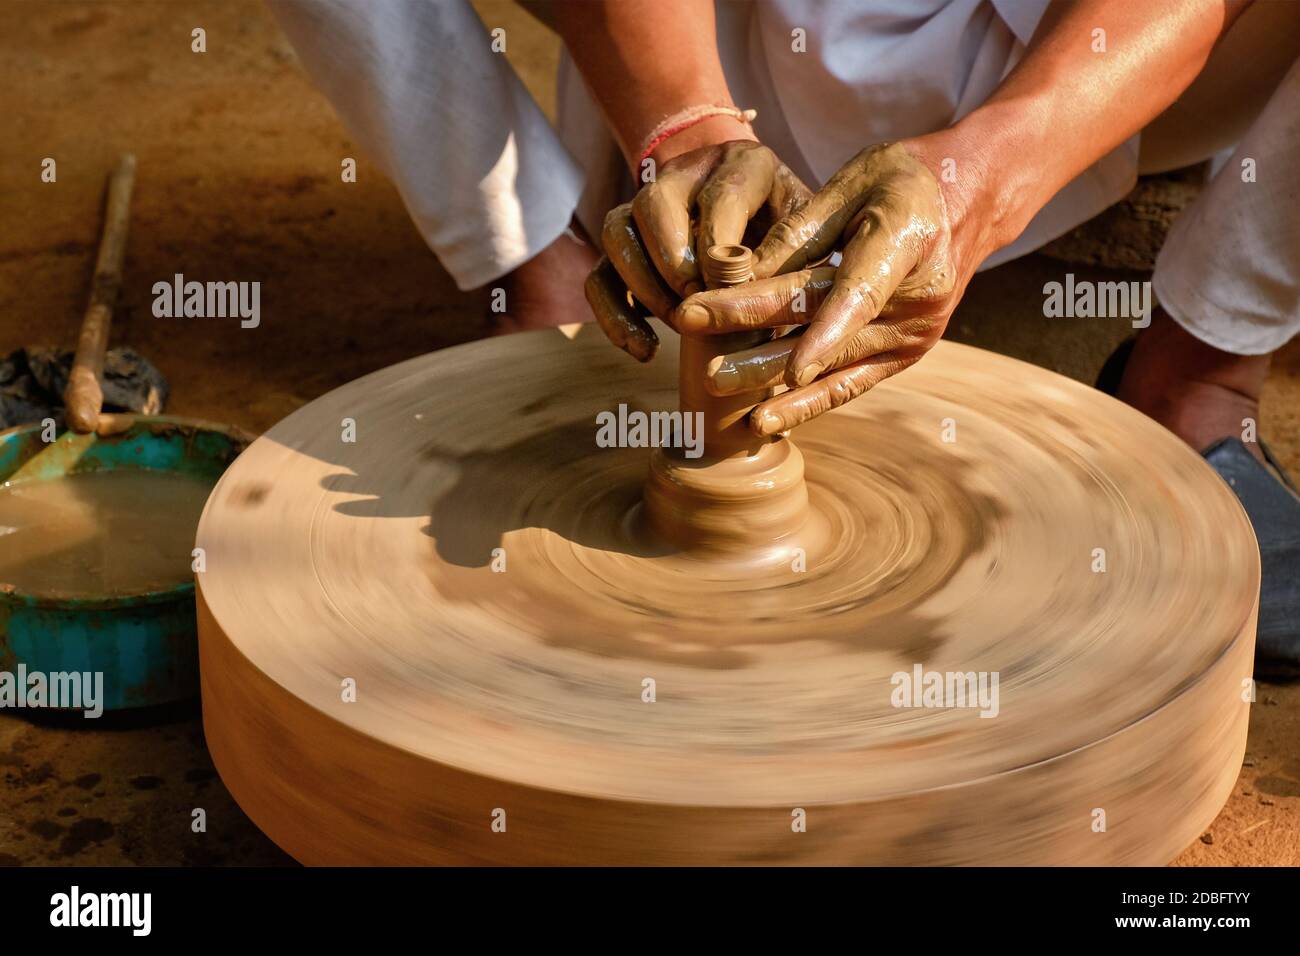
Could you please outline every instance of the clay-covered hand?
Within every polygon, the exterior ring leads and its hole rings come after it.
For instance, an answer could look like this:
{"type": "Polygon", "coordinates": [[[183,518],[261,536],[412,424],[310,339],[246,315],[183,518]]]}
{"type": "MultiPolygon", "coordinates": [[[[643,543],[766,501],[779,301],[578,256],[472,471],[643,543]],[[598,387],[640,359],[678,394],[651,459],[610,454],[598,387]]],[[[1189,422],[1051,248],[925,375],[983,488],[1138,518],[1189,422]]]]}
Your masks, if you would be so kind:
{"type": "Polygon", "coordinates": [[[628,299],[628,292],[650,313],[673,326],[676,305],[684,298],[705,288],[698,264],[701,255],[713,245],[752,242],[765,234],[771,225],[796,213],[810,200],[811,192],[767,147],[750,140],[737,140],[690,151],[667,162],[631,202],[617,207],[607,215],[601,237],[605,254],[586,282],[586,296],[600,326],[614,343],[641,361],[649,361],[657,348],[658,338],[639,310],[628,299]]]}
{"type": "Polygon", "coordinates": [[[782,432],[855,398],[883,380],[913,364],[939,340],[960,294],[944,197],[934,173],[901,143],[872,146],[855,156],[806,205],[775,224],[755,252],[755,282],[731,289],[701,292],[686,299],[674,313],[674,328],[686,333],[718,333],[796,325],[807,327],[762,345],[714,360],[707,387],[719,395],[785,383],[791,389],[756,406],[749,423],[760,436],[782,432]],[[837,249],[843,250],[839,267],[810,267],[837,249]]]}

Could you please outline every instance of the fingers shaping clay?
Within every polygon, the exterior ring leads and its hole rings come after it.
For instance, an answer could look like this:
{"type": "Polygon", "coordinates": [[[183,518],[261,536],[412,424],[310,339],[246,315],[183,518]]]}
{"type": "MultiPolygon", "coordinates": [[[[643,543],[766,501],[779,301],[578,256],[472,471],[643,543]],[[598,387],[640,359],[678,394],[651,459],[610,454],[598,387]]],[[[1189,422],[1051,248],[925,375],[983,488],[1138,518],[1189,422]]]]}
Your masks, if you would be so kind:
{"type": "MultiPolygon", "coordinates": [[[[303,863],[732,864],[1162,864],[1202,833],[1230,793],[1244,750],[1260,568],[1251,530],[1231,491],[1192,450],[1139,413],[1089,388],[1012,359],[942,341],[923,362],[797,430],[806,503],[797,533],[762,527],[783,497],[721,517],[723,550],[676,546],[648,525],[647,468],[669,458],[644,447],[597,447],[595,416],[614,408],[667,413],[677,408],[677,338],[659,327],[661,355],[641,366],[586,328],[575,341],[533,332],[448,349],[382,370],[320,398],[269,430],[223,474],[197,532],[208,566],[197,582],[205,733],[222,779],[256,824],[303,863]],[[338,422],[355,419],[356,442],[340,442],[338,422]]],[[[719,494],[764,483],[743,472],[755,458],[733,453],[697,471],[719,494]]]]}

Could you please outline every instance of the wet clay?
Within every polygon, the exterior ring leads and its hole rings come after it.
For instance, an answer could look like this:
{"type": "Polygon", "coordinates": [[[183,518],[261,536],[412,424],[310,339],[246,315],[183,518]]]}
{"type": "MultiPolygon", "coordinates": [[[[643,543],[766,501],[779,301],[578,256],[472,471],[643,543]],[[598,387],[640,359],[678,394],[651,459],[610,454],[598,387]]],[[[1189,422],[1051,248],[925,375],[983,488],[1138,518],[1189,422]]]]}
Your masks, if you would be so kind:
{"type": "MultiPolygon", "coordinates": [[[[787,553],[807,521],[807,502],[802,455],[787,438],[760,437],[750,428],[749,415],[756,405],[773,395],[767,385],[721,394],[712,385],[712,373],[727,355],[758,347],[772,337],[770,329],[714,335],[691,331],[681,336],[678,375],[678,406],[684,414],[698,414],[703,424],[703,457],[688,460],[680,449],[656,449],[644,498],[648,520],[656,536],[680,549],[701,549],[741,559],[747,554],[760,561],[787,553]]],[[[712,289],[739,287],[753,279],[753,254],[742,245],[714,245],[707,250],[702,260],[704,282],[712,289]]]]}
{"type": "Polygon", "coordinates": [[[591,326],[574,340],[533,332],[442,351],[373,374],[316,400],[259,438],[222,476],[198,528],[209,569],[197,581],[205,735],[224,782],[258,826],[306,863],[586,863],[1163,864],[1201,833],[1230,793],[1244,751],[1259,569],[1251,528],[1230,489],[1187,446],[1136,411],[1082,385],[1005,357],[941,341],[925,361],[794,433],[805,467],[807,547],[768,561],[673,546],[645,532],[647,448],[597,448],[595,415],[621,402],[650,412],[677,408],[676,336],[661,327],[661,356],[646,366],[631,362],[591,326]],[[925,672],[1000,675],[1000,708],[991,720],[970,707],[896,705],[895,678],[925,672]],[[335,424],[354,415],[366,439],[340,444],[335,424]],[[464,402],[490,379],[492,402],[464,402]],[[1107,829],[1094,830],[1093,808],[1105,808],[1107,829]],[[340,695],[343,678],[355,679],[355,701],[340,695]]]}
{"type": "MultiPolygon", "coordinates": [[[[683,412],[698,412],[704,417],[704,451],[706,460],[718,461],[737,456],[756,456],[772,441],[756,436],[748,426],[748,415],[754,406],[771,395],[771,391],[763,387],[720,395],[708,387],[711,367],[726,355],[756,346],[772,337],[768,330],[716,334],[685,333],[680,346],[678,376],[679,404],[683,412]]],[[[753,280],[753,254],[748,248],[738,245],[709,247],[702,260],[705,282],[710,289],[734,288],[753,280]]]]}
{"type": "Polygon", "coordinates": [[[55,598],[91,598],[145,593],[172,588],[191,579],[191,552],[198,520],[213,483],[208,480],[181,474],[126,469],[72,474],[58,479],[20,482],[0,486],[0,584],[20,593],[55,598]]]}

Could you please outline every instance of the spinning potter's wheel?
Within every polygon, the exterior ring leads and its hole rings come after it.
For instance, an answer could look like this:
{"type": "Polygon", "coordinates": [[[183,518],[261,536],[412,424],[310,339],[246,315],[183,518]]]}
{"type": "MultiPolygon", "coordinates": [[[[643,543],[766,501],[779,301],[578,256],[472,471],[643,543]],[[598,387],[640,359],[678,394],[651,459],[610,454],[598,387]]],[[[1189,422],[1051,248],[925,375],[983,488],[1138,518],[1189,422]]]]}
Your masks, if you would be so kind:
{"type": "Polygon", "coordinates": [[[793,432],[807,478],[806,521],[768,547],[676,548],[654,533],[643,497],[652,451],[596,446],[598,413],[676,408],[676,336],[648,366],[631,362],[588,327],[574,342],[543,332],[496,339],[417,358],[342,387],[291,415],[246,450],[216,486],[198,531],[208,567],[198,578],[203,704],[207,740],[222,778],[253,821],[303,863],[1167,863],[1211,821],[1229,794],[1244,754],[1259,572],[1254,536],[1234,496],[1198,456],[1142,415],[1086,387],[1012,359],[949,343],[859,400],[793,432]],[[894,706],[919,669],[918,704],[929,674],[998,675],[997,716],[982,717],[980,706],[894,706]],[[355,421],[355,443],[342,440],[345,418],[355,421]]]}

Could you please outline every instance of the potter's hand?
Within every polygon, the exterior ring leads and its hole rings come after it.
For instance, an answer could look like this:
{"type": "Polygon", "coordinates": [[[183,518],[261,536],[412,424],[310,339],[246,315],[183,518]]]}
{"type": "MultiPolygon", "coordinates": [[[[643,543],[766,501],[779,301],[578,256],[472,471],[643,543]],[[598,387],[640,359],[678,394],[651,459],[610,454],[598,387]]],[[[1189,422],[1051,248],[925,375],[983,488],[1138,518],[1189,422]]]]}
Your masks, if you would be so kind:
{"type": "Polygon", "coordinates": [[[760,436],[782,432],[857,397],[887,377],[912,365],[939,340],[960,295],[952,255],[950,229],[941,188],[931,170],[901,144],[882,144],[865,149],[839,171],[805,206],[775,224],[755,253],[755,282],[733,289],[704,292],[690,297],[676,309],[674,327],[687,333],[716,333],[803,324],[804,330],[714,362],[707,387],[718,395],[785,383],[792,389],[758,405],[749,421],[760,436]],[[806,268],[838,248],[843,249],[840,267],[806,268]]]}
{"type": "Polygon", "coordinates": [[[652,328],[627,299],[628,291],[651,313],[673,326],[674,310],[680,299],[705,288],[698,265],[700,255],[715,244],[738,244],[764,234],[770,224],[796,213],[811,197],[809,189],[766,147],[753,141],[739,140],[695,149],[665,163],[654,181],[646,185],[630,203],[614,208],[606,218],[601,238],[606,254],[586,281],[586,294],[594,314],[610,340],[643,362],[651,359],[659,342],[652,328]]]}

